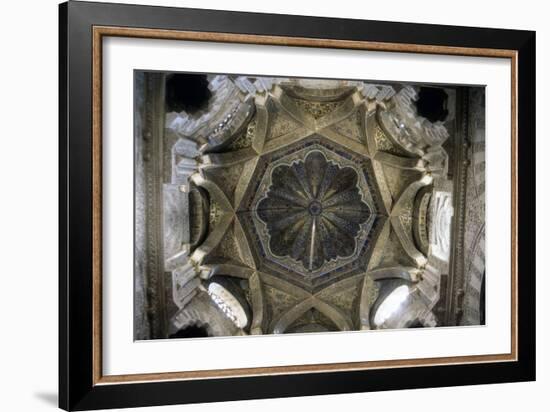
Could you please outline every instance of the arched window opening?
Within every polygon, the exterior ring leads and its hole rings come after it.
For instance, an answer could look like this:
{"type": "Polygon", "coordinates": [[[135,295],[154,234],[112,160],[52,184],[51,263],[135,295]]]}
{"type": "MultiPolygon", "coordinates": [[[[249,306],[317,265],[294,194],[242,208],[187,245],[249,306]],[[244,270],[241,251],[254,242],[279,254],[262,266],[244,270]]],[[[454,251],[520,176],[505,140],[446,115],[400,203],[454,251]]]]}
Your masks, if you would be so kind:
{"type": "Polygon", "coordinates": [[[191,338],[208,337],[209,335],[206,327],[197,325],[190,325],[186,327],[179,330],[175,333],[169,336],[172,338],[177,339],[180,338],[191,338]]]}

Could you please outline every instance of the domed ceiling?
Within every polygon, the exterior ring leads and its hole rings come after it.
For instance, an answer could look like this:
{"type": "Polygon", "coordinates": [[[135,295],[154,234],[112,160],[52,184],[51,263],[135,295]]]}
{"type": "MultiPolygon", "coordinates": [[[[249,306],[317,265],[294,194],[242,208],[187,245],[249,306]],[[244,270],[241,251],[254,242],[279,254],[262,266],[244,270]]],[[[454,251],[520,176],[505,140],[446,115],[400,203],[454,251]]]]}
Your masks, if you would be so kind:
{"type": "Polygon", "coordinates": [[[255,227],[257,232],[267,229],[267,239],[262,239],[262,250],[274,261],[288,268],[284,262],[289,258],[294,263],[298,263],[296,272],[300,275],[319,272],[324,275],[332,271],[327,267],[330,262],[343,261],[354,258],[362,251],[364,242],[359,237],[368,236],[370,229],[368,222],[373,214],[365,201],[363,193],[368,190],[365,184],[359,186],[359,171],[351,167],[339,166],[338,161],[327,160],[325,152],[320,147],[309,147],[305,153],[298,154],[298,158],[292,160],[296,153],[282,159],[291,163],[279,163],[265,172],[259,187],[268,187],[267,195],[257,190],[255,195],[260,195],[260,199],[254,202],[253,207],[255,222],[262,221],[255,227]]]}
{"type": "Polygon", "coordinates": [[[237,212],[243,224],[248,239],[253,246],[254,257],[258,267],[276,276],[280,276],[311,290],[354,273],[368,262],[373,245],[387,216],[383,211],[383,207],[368,159],[353,153],[321,136],[314,134],[296,143],[283,147],[261,157],[251,180],[250,186],[237,212]]]}
{"type": "Polygon", "coordinates": [[[449,130],[454,134],[455,118],[433,123],[417,114],[414,102],[417,96],[415,87],[375,85],[361,82],[210,76],[211,101],[193,117],[185,113],[167,115],[165,175],[170,177],[164,187],[164,270],[171,275],[171,284],[166,286],[175,307],[169,316],[169,334],[191,325],[208,325],[210,335],[227,335],[350,330],[436,325],[441,321],[436,308],[442,294],[441,278],[450,272],[451,234],[456,176],[449,171],[449,130]]]}

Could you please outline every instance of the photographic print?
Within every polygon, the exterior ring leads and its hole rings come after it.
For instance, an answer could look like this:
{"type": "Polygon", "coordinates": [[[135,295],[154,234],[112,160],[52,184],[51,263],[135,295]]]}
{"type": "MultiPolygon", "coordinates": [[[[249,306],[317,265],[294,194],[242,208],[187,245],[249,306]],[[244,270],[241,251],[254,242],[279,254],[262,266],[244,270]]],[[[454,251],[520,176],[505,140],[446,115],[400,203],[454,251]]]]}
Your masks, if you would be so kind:
{"type": "Polygon", "coordinates": [[[346,80],[267,77],[258,76],[134,71],[135,172],[135,340],[370,330],[477,325],[484,325],[485,241],[485,120],[484,87],[346,80]]]}
{"type": "Polygon", "coordinates": [[[535,31],[345,19],[70,1],[60,5],[59,174],[59,406],[67,410],[84,410],[482,384],[535,380],[535,143],[535,31]]]}

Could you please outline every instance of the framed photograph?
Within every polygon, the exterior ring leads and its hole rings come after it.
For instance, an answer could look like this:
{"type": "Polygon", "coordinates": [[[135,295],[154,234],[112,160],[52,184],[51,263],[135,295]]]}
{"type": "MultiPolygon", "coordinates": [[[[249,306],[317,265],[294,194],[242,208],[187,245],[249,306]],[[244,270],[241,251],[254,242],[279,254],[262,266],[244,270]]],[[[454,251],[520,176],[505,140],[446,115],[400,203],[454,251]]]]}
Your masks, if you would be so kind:
{"type": "Polygon", "coordinates": [[[60,408],[79,410],[525,381],[535,379],[535,32],[524,31],[82,2],[60,4],[60,408]]]}

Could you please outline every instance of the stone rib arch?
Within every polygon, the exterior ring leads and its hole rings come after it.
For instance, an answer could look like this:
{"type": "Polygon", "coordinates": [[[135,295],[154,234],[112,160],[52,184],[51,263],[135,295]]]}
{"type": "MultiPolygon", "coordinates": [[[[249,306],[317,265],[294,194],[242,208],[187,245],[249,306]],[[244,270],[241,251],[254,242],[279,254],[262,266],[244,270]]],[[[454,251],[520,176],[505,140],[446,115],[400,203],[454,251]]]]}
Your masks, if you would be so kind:
{"type": "Polygon", "coordinates": [[[281,315],[280,317],[272,322],[270,329],[272,333],[277,334],[285,333],[285,332],[292,324],[295,321],[307,311],[311,309],[315,309],[330,319],[336,326],[339,330],[343,331],[352,330],[351,322],[340,311],[329,304],[313,296],[308,298],[281,315]]]}
{"type": "Polygon", "coordinates": [[[237,327],[227,318],[223,315],[206,294],[201,292],[194,297],[188,305],[174,315],[172,322],[173,333],[190,326],[196,326],[205,327],[210,336],[222,336],[235,335],[238,331],[237,327]]]}

